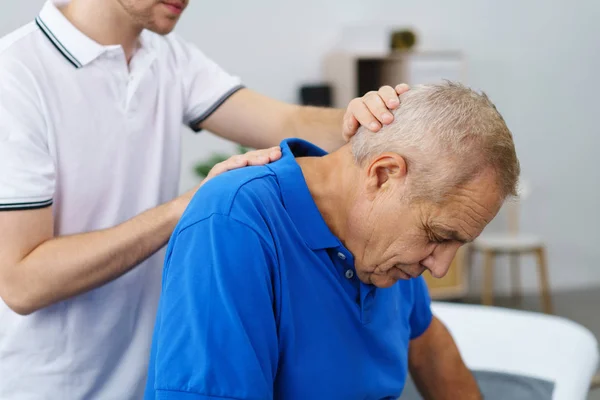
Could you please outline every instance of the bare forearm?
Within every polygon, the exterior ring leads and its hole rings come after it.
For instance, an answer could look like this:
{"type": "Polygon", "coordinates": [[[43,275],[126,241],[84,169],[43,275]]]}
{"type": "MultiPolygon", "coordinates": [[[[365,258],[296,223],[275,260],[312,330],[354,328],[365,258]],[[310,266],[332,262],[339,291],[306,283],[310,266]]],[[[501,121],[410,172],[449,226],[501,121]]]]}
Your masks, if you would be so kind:
{"type": "Polygon", "coordinates": [[[290,119],[290,125],[293,136],[301,138],[315,144],[328,151],[334,151],[344,144],[342,133],[342,123],[345,110],[330,108],[326,108],[307,106],[298,106],[290,119]]]}
{"type": "Polygon", "coordinates": [[[411,375],[419,391],[425,400],[451,400],[455,399],[474,400],[481,400],[482,398],[480,391],[472,374],[463,365],[447,363],[443,368],[411,368],[411,375]]]}
{"type": "Polygon", "coordinates": [[[339,109],[294,105],[276,100],[247,89],[242,89],[232,96],[198,127],[204,128],[226,139],[251,147],[260,149],[279,145],[282,140],[291,137],[298,137],[311,142],[329,151],[336,150],[344,144],[342,132],[342,123],[345,111],[339,109]]]}
{"type": "Polygon", "coordinates": [[[479,388],[472,374],[465,365],[455,344],[450,334],[440,321],[434,318],[430,327],[423,337],[416,339],[415,343],[411,343],[409,351],[409,365],[412,378],[424,399],[429,400],[444,400],[448,399],[481,400],[482,398],[479,388]]]}
{"type": "Polygon", "coordinates": [[[10,283],[18,312],[26,314],[102,285],[121,276],[162,247],[167,241],[178,219],[179,209],[171,202],[147,211],[115,227],[87,233],[58,237],[45,241],[28,254],[18,265],[11,269],[10,283]]]}

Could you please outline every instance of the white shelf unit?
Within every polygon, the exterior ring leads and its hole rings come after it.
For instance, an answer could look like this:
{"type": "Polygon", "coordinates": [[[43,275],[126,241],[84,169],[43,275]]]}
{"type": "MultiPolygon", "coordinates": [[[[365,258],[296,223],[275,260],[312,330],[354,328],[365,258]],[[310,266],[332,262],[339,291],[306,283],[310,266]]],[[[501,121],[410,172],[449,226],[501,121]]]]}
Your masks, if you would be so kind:
{"type": "Polygon", "coordinates": [[[464,83],[466,75],[466,63],[462,53],[453,51],[441,51],[417,52],[410,51],[406,52],[392,52],[388,54],[368,53],[334,52],[327,54],[324,60],[324,80],[332,87],[332,102],[334,107],[345,108],[350,100],[363,95],[370,90],[375,90],[384,85],[395,85],[401,83],[412,85],[424,83],[434,83],[445,79],[464,83]]]}

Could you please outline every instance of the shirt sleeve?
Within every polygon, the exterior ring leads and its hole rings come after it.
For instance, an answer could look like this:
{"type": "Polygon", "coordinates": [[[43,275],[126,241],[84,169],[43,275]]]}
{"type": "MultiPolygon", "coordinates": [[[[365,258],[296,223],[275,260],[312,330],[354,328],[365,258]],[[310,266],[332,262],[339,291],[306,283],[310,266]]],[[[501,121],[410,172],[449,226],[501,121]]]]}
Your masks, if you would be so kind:
{"type": "Polygon", "coordinates": [[[0,69],[0,211],[7,210],[34,209],[51,205],[55,189],[55,166],[49,150],[46,124],[42,111],[39,96],[35,89],[35,85],[24,71],[25,67],[9,67],[4,62],[0,69]]]}
{"type": "Polygon", "coordinates": [[[243,87],[239,78],[227,72],[195,46],[178,37],[175,38],[180,43],[178,47],[182,53],[180,57],[184,64],[182,67],[185,102],[184,115],[184,123],[196,131],[200,130],[198,125],[208,117],[232,95],[243,87]]]}
{"type": "Polygon", "coordinates": [[[413,285],[414,302],[410,317],[410,323],[411,333],[410,338],[411,340],[416,338],[423,334],[429,326],[432,320],[431,301],[428,289],[424,279],[422,276],[414,280],[413,285]]]}
{"type": "Polygon", "coordinates": [[[272,399],[274,378],[277,370],[278,352],[276,326],[273,308],[272,276],[274,260],[270,249],[254,230],[230,217],[214,214],[210,218],[196,223],[176,234],[169,246],[165,267],[163,285],[154,340],[153,363],[154,396],[148,398],[165,400],[230,399],[272,399]]]}

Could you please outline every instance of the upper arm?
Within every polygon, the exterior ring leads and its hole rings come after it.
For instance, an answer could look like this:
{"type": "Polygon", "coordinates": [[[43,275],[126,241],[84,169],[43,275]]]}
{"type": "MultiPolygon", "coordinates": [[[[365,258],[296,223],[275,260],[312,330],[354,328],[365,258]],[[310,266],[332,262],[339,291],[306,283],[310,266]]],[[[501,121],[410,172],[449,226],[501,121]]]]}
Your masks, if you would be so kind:
{"type": "Polygon", "coordinates": [[[176,47],[182,67],[185,104],[184,115],[184,123],[197,131],[205,129],[224,138],[240,144],[259,149],[276,146],[291,133],[289,123],[298,106],[273,99],[243,87],[240,78],[230,74],[194,46],[173,35],[178,45],[176,47]]]}
{"type": "Polygon", "coordinates": [[[410,319],[411,329],[411,340],[409,343],[409,365],[412,371],[423,366],[430,367],[433,365],[442,364],[443,359],[453,362],[460,359],[456,345],[450,333],[441,321],[432,314],[431,307],[431,301],[428,289],[424,278],[420,277],[418,282],[413,282],[416,284],[414,292],[415,300],[410,319]]]}
{"type": "Polygon", "coordinates": [[[433,317],[427,329],[418,337],[410,341],[409,345],[408,360],[409,369],[416,383],[421,383],[419,382],[429,375],[431,379],[437,376],[432,372],[441,370],[445,372],[458,373],[460,367],[464,367],[459,353],[455,343],[452,337],[441,321],[435,317],[433,317]]]}
{"type": "Polygon", "coordinates": [[[409,368],[413,374],[423,371],[427,372],[438,371],[442,371],[446,378],[452,378],[451,374],[462,375],[467,369],[462,359],[458,348],[451,334],[442,322],[438,318],[433,317],[429,326],[419,337],[411,341],[409,345],[409,368]]]}
{"type": "Polygon", "coordinates": [[[201,129],[200,125],[232,95],[242,87],[240,79],[227,72],[195,46],[173,34],[171,37],[174,43],[175,56],[181,72],[181,83],[183,87],[184,104],[183,117],[184,124],[189,126],[196,131],[201,129]]]}
{"type": "Polygon", "coordinates": [[[275,270],[271,250],[256,232],[241,223],[223,215],[214,215],[175,233],[169,245],[163,280],[163,286],[154,336],[154,343],[149,374],[150,390],[177,398],[176,393],[184,393],[189,396],[236,398],[271,398],[278,359],[277,335],[273,306],[272,278],[275,270]]]}
{"type": "Polygon", "coordinates": [[[0,232],[2,232],[2,240],[0,240],[0,296],[9,307],[18,312],[21,303],[20,299],[25,297],[24,286],[15,284],[19,273],[19,264],[32,250],[45,241],[53,238],[53,222],[52,207],[48,206],[43,208],[27,210],[0,211],[0,232]]]}
{"type": "Polygon", "coordinates": [[[279,145],[281,141],[291,135],[290,121],[297,106],[276,100],[248,89],[242,89],[232,96],[225,102],[208,118],[202,123],[202,127],[229,140],[254,148],[266,148],[279,145]]]}
{"type": "Polygon", "coordinates": [[[430,306],[431,305],[431,301],[428,289],[425,281],[423,277],[419,277],[413,282],[413,308],[412,308],[409,320],[411,331],[410,339],[412,340],[422,335],[429,327],[433,317],[430,306]]]}
{"type": "Polygon", "coordinates": [[[410,348],[410,358],[414,360],[424,359],[423,355],[427,349],[432,349],[431,344],[442,335],[442,337],[445,330],[443,324],[434,316],[431,320],[429,324],[422,334],[415,338],[410,341],[409,350],[410,348]]]}
{"type": "Polygon", "coordinates": [[[14,286],[10,284],[15,272],[16,265],[30,252],[41,243],[53,236],[52,202],[55,186],[55,173],[54,164],[48,148],[47,131],[38,94],[30,77],[24,72],[14,71],[20,67],[3,65],[0,69],[0,231],[2,235],[0,242],[0,295],[8,305],[17,293],[10,293],[14,286]]]}

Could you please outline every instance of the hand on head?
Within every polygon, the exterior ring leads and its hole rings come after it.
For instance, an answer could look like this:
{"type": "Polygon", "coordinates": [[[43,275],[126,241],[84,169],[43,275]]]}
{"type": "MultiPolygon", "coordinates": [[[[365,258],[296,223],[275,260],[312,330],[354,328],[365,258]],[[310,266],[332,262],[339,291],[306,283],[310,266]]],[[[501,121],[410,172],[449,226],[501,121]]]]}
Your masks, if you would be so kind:
{"type": "Polygon", "coordinates": [[[370,91],[363,96],[353,99],[349,104],[343,120],[342,135],[347,142],[357,131],[361,125],[373,132],[379,131],[383,125],[387,125],[393,122],[394,117],[390,110],[396,109],[400,104],[399,96],[411,89],[405,84],[399,84],[394,88],[390,86],[383,86],[377,91],[370,91]]]}

